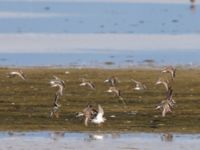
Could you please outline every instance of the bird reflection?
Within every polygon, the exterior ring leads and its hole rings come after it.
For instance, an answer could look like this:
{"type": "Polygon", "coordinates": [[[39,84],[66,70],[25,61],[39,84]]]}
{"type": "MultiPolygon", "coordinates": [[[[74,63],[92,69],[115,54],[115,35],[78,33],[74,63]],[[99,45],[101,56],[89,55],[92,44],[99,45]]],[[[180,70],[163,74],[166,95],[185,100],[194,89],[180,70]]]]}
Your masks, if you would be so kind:
{"type": "Polygon", "coordinates": [[[195,13],[196,9],[195,0],[190,0],[191,3],[190,8],[193,13],[195,13]]]}
{"type": "Polygon", "coordinates": [[[57,141],[59,139],[64,137],[65,133],[66,132],[62,132],[57,131],[49,133],[51,139],[54,139],[52,140],[57,141]]]}
{"type": "Polygon", "coordinates": [[[165,142],[172,142],[173,140],[173,134],[171,133],[165,133],[161,136],[161,140],[165,142]]]}
{"type": "Polygon", "coordinates": [[[100,134],[89,134],[87,138],[85,140],[89,142],[91,141],[98,140],[103,140],[104,139],[104,135],[100,134]]]}

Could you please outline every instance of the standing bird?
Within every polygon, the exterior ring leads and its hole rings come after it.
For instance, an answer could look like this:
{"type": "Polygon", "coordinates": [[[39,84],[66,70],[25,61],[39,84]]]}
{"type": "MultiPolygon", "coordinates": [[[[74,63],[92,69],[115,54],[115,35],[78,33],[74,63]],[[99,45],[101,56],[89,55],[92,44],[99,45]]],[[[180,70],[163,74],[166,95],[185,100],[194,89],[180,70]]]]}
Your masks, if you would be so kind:
{"type": "Polygon", "coordinates": [[[175,68],[171,66],[168,66],[164,68],[161,72],[162,73],[170,73],[173,81],[174,77],[175,79],[176,73],[176,68],[175,68]]]}
{"type": "Polygon", "coordinates": [[[115,97],[119,97],[119,101],[120,100],[124,103],[122,104],[126,104],[122,96],[121,95],[121,91],[115,87],[111,87],[105,92],[112,93],[113,93],[115,97]]]}
{"type": "Polygon", "coordinates": [[[95,118],[92,119],[91,122],[99,125],[105,122],[106,118],[104,118],[104,111],[102,107],[100,106],[102,105],[98,105],[98,112],[95,118]]]}
{"type": "Polygon", "coordinates": [[[22,79],[25,80],[25,75],[23,71],[21,70],[17,71],[13,71],[9,73],[7,77],[10,78],[12,78],[18,76],[22,79]]]}
{"type": "Polygon", "coordinates": [[[81,84],[80,82],[80,86],[84,86],[88,87],[93,90],[95,90],[95,86],[94,83],[83,78],[81,84]]]}
{"type": "Polygon", "coordinates": [[[132,81],[136,84],[134,88],[136,90],[145,90],[146,89],[146,85],[141,83],[142,82],[137,81],[133,79],[130,80],[132,81]]]}
{"type": "Polygon", "coordinates": [[[103,82],[105,83],[109,83],[111,87],[112,86],[116,86],[116,84],[120,82],[119,80],[116,76],[112,76],[108,78],[103,82]]]}
{"type": "Polygon", "coordinates": [[[163,78],[159,78],[156,83],[156,85],[163,84],[166,90],[167,91],[168,91],[170,86],[169,85],[169,81],[168,80],[163,78]]]}

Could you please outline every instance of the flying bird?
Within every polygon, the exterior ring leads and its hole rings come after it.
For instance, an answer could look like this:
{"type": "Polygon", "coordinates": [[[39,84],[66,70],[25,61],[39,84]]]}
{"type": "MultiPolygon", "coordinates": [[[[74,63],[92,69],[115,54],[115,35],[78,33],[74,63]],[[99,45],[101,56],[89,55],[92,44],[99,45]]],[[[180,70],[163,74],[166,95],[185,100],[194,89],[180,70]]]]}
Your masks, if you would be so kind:
{"type": "Polygon", "coordinates": [[[58,89],[56,93],[56,95],[62,96],[63,94],[63,90],[65,86],[65,82],[56,76],[52,76],[55,78],[49,82],[52,88],[53,87],[58,87],[58,89]]]}
{"type": "Polygon", "coordinates": [[[104,116],[104,111],[102,107],[100,106],[102,105],[98,105],[98,112],[95,118],[92,119],[91,122],[99,125],[105,122],[106,118],[104,116]]]}
{"type": "Polygon", "coordinates": [[[169,86],[169,81],[168,80],[163,78],[159,78],[156,83],[156,85],[158,85],[163,84],[167,92],[169,90],[170,84],[169,86]]]}
{"type": "Polygon", "coordinates": [[[115,97],[118,97],[119,99],[120,100],[124,103],[122,104],[126,104],[122,96],[121,95],[121,91],[115,87],[111,87],[105,92],[112,93],[113,93],[115,97]]]}
{"type": "Polygon", "coordinates": [[[23,71],[21,70],[17,71],[13,71],[9,73],[7,77],[10,78],[12,78],[18,76],[22,79],[25,80],[25,75],[23,71]]]}
{"type": "Polygon", "coordinates": [[[94,118],[95,118],[98,112],[96,109],[94,109],[92,105],[88,104],[86,108],[83,109],[83,112],[80,112],[75,116],[78,117],[84,116],[85,117],[84,122],[85,126],[88,126],[88,122],[89,122],[94,118]]]}
{"type": "Polygon", "coordinates": [[[112,76],[108,78],[103,82],[105,83],[109,83],[111,87],[112,86],[116,86],[116,84],[120,82],[119,80],[116,76],[112,76]]]}
{"type": "Polygon", "coordinates": [[[95,90],[95,86],[94,83],[88,80],[84,79],[82,79],[82,83],[81,81],[80,86],[84,86],[88,87],[93,90],[95,90]]]}
{"type": "Polygon", "coordinates": [[[171,66],[168,66],[166,67],[160,72],[165,73],[170,73],[173,81],[174,77],[175,79],[176,73],[176,68],[175,68],[171,66]]]}
{"type": "Polygon", "coordinates": [[[136,84],[134,88],[136,90],[145,90],[146,89],[146,85],[140,82],[133,79],[130,80],[132,81],[136,84]]]}
{"type": "Polygon", "coordinates": [[[172,112],[170,104],[168,100],[163,100],[160,105],[159,104],[156,108],[156,110],[159,109],[162,111],[162,117],[165,117],[168,112],[172,112]]]}

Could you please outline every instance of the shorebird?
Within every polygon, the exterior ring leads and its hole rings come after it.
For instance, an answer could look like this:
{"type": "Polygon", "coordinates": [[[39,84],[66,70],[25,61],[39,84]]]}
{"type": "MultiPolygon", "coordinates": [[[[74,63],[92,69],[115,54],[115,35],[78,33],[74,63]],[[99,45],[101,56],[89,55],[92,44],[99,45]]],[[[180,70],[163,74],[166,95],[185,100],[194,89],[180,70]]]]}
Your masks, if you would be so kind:
{"type": "Polygon", "coordinates": [[[50,87],[58,87],[58,92],[57,90],[56,95],[58,95],[62,96],[63,94],[63,90],[64,86],[61,84],[55,83],[50,85],[52,86],[50,87]]]}
{"type": "Polygon", "coordinates": [[[95,86],[94,83],[90,81],[83,78],[81,84],[80,82],[80,86],[85,86],[91,88],[89,89],[95,90],[95,86]]]}
{"type": "Polygon", "coordinates": [[[62,96],[63,94],[63,89],[65,85],[64,81],[57,77],[58,76],[53,76],[54,78],[54,80],[52,80],[49,82],[52,88],[53,87],[58,87],[58,92],[57,90],[56,95],[62,96]]]}
{"type": "Polygon", "coordinates": [[[111,87],[105,92],[112,93],[113,93],[115,97],[119,97],[119,99],[124,103],[122,104],[126,104],[122,96],[121,95],[121,91],[115,87],[111,87]]]}
{"type": "Polygon", "coordinates": [[[176,73],[176,69],[175,68],[171,66],[168,66],[166,67],[160,72],[165,73],[170,73],[173,81],[174,77],[175,79],[176,73]]]}
{"type": "Polygon", "coordinates": [[[49,82],[51,85],[55,84],[59,84],[65,86],[65,82],[61,79],[58,77],[54,75],[53,76],[54,79],[50,80],[50,82],[49,82]]]}
{"type": "Polygon", "coordinates": [[[13,71],[9,73],[7,77],[11,78],[14,77],[18,76],[22,79],[25,80],[25,75],[23,71],[21,70],[17,71],[13,71]]]}
{"type": "Polygon", "coordinates": [[[99,125],[105,122],[106,118],[102,117],[104,116],[104,111],[102,107],[100,106],[102,105],[98,105],[98,112],[95,118],[92,119],[91,122],[99,125]]]}
{"type": "Polygon", "coordinates": [[[130,80],[132,81],[136,84],[134,88],[136,90],[145,90],[146,89],[146,85],[140,82],[133,79],[130,80]]]}
{"type": "Polygon", "coordinates": [[[83,109],[83,112],[80,112],[75,116],[78,117],[84,116],[85,117],[84,122],[85,126],[88,126],[88,122],[92,120],[94,118],[95,118],[98,112],[96,109],[94,109],[92,105],[88,104],[86,108],[83,109]]]}
{"type": "Polygon", "coordinates": [[[59,118],[59,111],[58,113],[60,105],[58,103],[59,96],[57,95],[56,95],[54,100],[53,107],[50,113],[50,117],[56,116],[54,117],[59,118]]]}
{"type": "Polygon", "coordinates": [[[160,105],[159,104],[156,108],[157,111],[157,109],[161,109],[162,111],[162,117],[165,117],[166,115],[166,113],[171,112],[172,112],[170,104],[168,100],[163,100],[160,105]]]}
{"type": "Polygon", "coordinates": [[[166,90],[167,91],[168,91],[170,86],[169,85],[169,81],[168,80],[163,78],[159,78],[156,83],[156,85],[163,84],[166,90]]]}
{"type": "Polygon", "coordinates": [[[104,83],[108,83],[112,86],[116,86],[116,84],[120,82],[118,78],[116,76],[112,76],[110,77],[104,81],[104,83]]]}
{"type": "Polygon", "coordinates": [[[173,107],[176,102],[175,101],[173,98],[173,89],[170,87],[167,92],[166,98],[169,102],[170,106],[173,107]]]}

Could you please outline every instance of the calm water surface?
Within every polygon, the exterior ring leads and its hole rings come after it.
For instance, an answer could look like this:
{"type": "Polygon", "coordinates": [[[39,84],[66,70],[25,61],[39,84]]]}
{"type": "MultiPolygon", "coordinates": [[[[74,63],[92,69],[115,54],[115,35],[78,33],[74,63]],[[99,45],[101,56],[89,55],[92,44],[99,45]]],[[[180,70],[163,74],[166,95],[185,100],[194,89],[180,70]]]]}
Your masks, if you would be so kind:
{"type": "Polygon", "coordinates": [[[178,65],[192,67],[199,67],[200,63],[200,58],[199,60],[200,52],[199,50],[182,52],[154,51],[142,51],[132,52],[124,51],[126,52],[108,53],[98,53],[97,49],[96,52],[78,53],[66,53],[62,54],[46,53],[11,53],[13,54],[4,53],[0,54],[0,66],[14,66],[12,67],[20,66],[25,67],[42,66],[65,67],[92,67],[115,68],[123,68],[138,67],[136,66],[143,67],[159,67],[163,65],[167,65],[171,64],[174,65],[178,65]]]}
{"type": "Polygon", "coordinates": [[[158,134],[148,133],[103,133],[99,132],[95,133],[86,133],[52,132],[0,132],[0,144],[2,150],[19,150],[26,149],[33,150],[37,149],[38,150],[42,149],[42,150],[46,149],[51,150],[57,149],[62,150],[66,149],[73,150],[77,150],[81,148],[83,150],[91,150],[89,149],[98,150],[102,149],[117,150],[125,150],[129,149],[136,150],[146,150],[144,149],[153,150],[157,149],[164,150],[174,149],[179,150],[195,150],[199,150],[200,144],[200,134],[180,134],[162,133],[158,134]]]}

